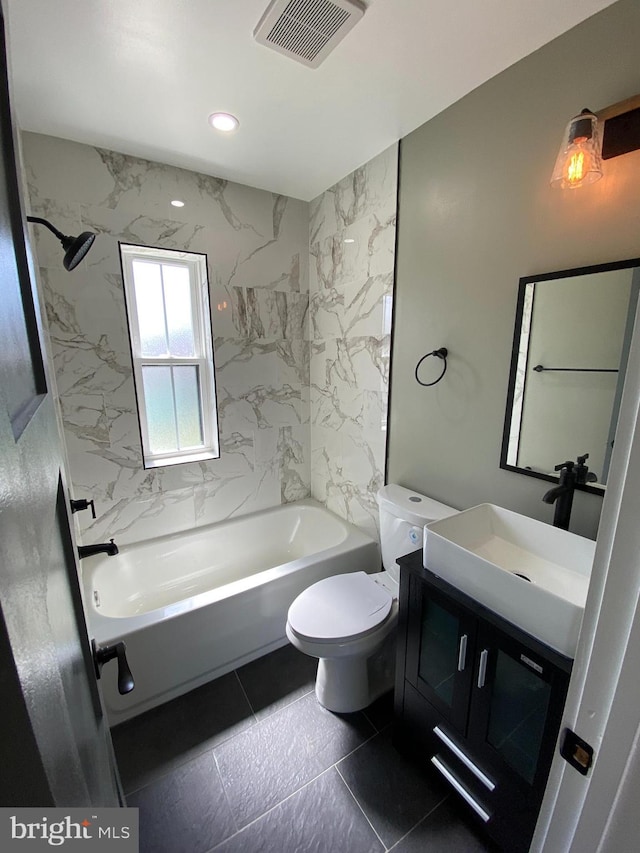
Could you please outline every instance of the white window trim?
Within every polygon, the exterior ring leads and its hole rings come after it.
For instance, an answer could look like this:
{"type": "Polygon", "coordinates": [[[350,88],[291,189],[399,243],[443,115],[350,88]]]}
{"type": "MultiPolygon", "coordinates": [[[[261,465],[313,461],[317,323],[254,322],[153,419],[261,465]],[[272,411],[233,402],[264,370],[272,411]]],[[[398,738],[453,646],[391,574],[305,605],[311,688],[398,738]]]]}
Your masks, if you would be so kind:
{"type": "Polygon", "coordinates": [[[207,273],[207,256],[202,254],[120,243],[120,249],[128,326],[144,464],[145,469],[190,462],[219,458],[219,440],[213,347],[207,273]],[[153,260],[163,264],[177,263],[188,266],[194,316],[195,357],[142,357],[132,264],[136,260],[153,260]],[[153,453],[150,448],[142,369],[146,365],[161,365],[174,366],[178,364],[197,365],[199,370],[203,439],[202,445],[168,453],[153,453]]]}

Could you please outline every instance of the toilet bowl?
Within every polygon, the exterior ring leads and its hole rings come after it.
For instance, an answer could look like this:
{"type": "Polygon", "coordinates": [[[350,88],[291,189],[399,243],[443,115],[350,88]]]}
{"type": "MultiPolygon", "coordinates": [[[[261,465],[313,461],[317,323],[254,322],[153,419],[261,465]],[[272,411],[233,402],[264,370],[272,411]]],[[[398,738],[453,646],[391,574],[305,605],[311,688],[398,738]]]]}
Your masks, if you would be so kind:
{"type": "Polygon", "coordinates": [[[287,638],[299,651],[319,659],[316,681],[316,696],[321,705],[334,712],[343,713],[359,711],[393,687],[396,631],[398,608],[399,568],[395,559],[421,547],[424,524],[455,513],[454,509],[396,484],[382,487],[377,496],[379,509],[381,542],[384,570],[380,573],[374,565],[370,574],[361,571],[333,576],[314,583],[296,598],[289,609],[286,630],[287,638]]]}

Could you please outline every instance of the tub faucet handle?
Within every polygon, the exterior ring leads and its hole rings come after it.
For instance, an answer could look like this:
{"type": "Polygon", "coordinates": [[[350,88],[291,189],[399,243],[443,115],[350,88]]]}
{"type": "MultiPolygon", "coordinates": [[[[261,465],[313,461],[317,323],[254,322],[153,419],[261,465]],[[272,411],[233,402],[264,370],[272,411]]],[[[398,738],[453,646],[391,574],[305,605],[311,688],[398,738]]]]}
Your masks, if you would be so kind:
{"type": "Polygon", "coordinates": [[[96,519],[96,515],[95,511],[94,500],[82,499],[70,499],[70,505],[72,513],[74,514],[79,511],[83,511],[90,508],[91,510],[93,519],[96,519]]]}
{"type": "Polygon", "coordinates": [[[135,685],[134,681],[126,656],[126,644],[122,641],[114,644],[102,646],[98,646],[94,639],[92,642],[92,648],[96,677],[100,680],[102,666],[109,661],[117,657],[118,663],[118,690],[121,695],[125,695],[133,690],[135,685]]]}

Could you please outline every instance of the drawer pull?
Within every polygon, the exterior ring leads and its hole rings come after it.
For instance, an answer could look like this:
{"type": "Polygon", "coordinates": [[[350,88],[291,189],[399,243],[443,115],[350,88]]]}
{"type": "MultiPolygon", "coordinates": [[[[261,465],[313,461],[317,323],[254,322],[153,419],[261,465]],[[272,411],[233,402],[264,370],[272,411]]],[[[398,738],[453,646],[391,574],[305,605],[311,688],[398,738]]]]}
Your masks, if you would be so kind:
{"type": "Polygon", "coordinates": [[[495,790],[495,784],[457,745],[438,725],[433,730],[436,735],[451,751],[476,777],[482,783],[491,791],[495,790]]]}
{"type": "Polygon", "coordinates": [[[460,672],[464,671],[466,663],[466,659],[467,647],[468,636],[465,634],[460,637],[459,647],[458,662],[458,671],[460,672]]]}
{"type": "Polygon", "coordinates": [[[474,798],[443,763],[438,756],[432,756],[431,761],[438,770],[470,806],[479,816],[485,823],[489,821],[491,816],[474,798]]]}
{"type": "Polygon", "coordinates": [[[480,658],[477,685],[479,689],[483,688],[485,684],[487,665],[487,661],[489,652],[486,648],[480,653],[480,658]]]}

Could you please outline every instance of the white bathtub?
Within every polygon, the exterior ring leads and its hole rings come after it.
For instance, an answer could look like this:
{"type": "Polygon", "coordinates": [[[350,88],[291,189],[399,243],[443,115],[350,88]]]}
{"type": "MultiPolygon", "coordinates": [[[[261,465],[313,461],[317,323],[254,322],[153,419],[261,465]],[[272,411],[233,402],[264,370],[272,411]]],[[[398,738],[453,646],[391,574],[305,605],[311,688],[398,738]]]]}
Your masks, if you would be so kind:
{"type": "Polygon", "coordinates": [[[110,724],[114,725],[173,698],[287,643],[285,628],[288,607],[301,591],[319,579],[343,572],[376,571],[380,568],[379,545],[370,537],[309,499],[179,534],[121,547],[118,556],[97,555],[82,560],[84,594],[91,636],[99,644],[125,640],[128,660],[135,679],[135,690],[122,697],[117,690],[115,661],[103,667],[101,683],[110,724]]]}

